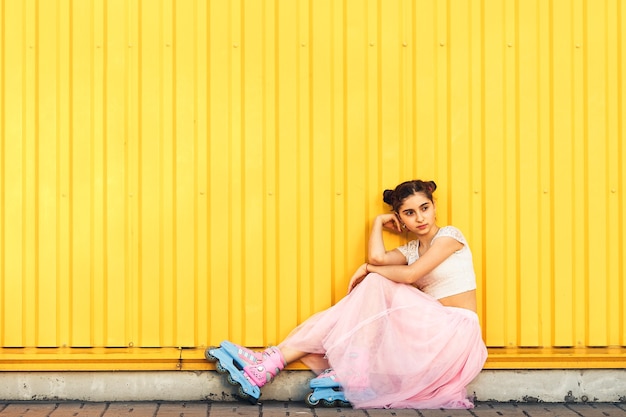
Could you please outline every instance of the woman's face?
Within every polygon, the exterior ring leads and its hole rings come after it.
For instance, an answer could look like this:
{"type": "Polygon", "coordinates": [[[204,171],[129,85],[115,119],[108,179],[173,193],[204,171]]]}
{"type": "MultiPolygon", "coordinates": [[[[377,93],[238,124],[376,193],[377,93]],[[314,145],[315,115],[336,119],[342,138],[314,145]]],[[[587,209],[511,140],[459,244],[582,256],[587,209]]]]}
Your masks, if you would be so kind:
{"type": "Polygon", "coordinates": [[[435,225],[435,207],[433,202],[420,192],[421,193],[416,193],[405,199],[398,212],[401,222],[406,225],[407,229],[417,235],[428,235],[435,225]]]}

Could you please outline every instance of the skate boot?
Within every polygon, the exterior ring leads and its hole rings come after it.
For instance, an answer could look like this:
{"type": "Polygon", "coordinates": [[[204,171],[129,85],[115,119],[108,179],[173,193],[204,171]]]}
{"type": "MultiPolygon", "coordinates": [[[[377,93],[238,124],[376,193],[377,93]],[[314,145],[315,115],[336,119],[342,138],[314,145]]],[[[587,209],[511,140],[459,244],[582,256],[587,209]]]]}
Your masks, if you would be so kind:
{"type": "Polygon", "coordinates": [[[232,385],[238,387],[238,396],[256,405],[261,393],[259,388],[271,381],[286,364],[280,350],[275,347],[271,347],[262,352],[255,352],[246,348],[224,340],[219,347],[210,347],[205,352],[205,356],[208,361],[216,362],[216,369],[218,373],[227,374],[227,381],[232,385]]]}
{"type": "Polygon", "coordinates": [[[309,393],[305,399],[305,402],[310,406],[314,407],[320,404],[327,407],[346,407],[351,405],[345,398],[341,385],[337,379],[336,372],[331,368],[324,371],[315,378],[311,380],[309,385],[313,390],[313,392],[309,393]]]}

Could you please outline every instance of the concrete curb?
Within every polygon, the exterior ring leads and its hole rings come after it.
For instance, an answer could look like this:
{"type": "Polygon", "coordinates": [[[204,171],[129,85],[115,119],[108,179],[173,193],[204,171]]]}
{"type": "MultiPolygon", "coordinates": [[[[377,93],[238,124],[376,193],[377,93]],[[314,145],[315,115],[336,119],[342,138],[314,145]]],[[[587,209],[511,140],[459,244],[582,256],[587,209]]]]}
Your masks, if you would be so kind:
{"type": "MultiPolygon", "coordinates": [[[[235,401],[234,390],[216,371],[134,371],[116,372],[101,371],[97,372],[0,372],[0,401],[77,401],[100,402],[129,401],[235,401]]],[[[479,401],[502,402],[626,402],[626,369],[587,370],[484,370],[468,387],[468,394],[474,394],[479,401]]],[[[283,371],[272,384],[263,387],[261,400],[271,401],[302,401],[309,392],[308,383],[313,374],[309,371],[283,371]]]]}

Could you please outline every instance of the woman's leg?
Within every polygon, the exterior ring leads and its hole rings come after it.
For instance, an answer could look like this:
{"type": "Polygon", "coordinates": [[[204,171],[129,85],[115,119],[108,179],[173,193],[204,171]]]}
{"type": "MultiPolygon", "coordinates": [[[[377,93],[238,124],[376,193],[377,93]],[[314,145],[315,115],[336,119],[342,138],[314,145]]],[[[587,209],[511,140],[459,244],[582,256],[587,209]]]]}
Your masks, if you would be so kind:
{"type": "Polygon", "coordinates": [[[294,362],[300,359],[309,354],[310,353],[300,351],[289,347],[278,345],[280,346],[278,346],[282,354],[284,359],[287,364],[294,362]]]}

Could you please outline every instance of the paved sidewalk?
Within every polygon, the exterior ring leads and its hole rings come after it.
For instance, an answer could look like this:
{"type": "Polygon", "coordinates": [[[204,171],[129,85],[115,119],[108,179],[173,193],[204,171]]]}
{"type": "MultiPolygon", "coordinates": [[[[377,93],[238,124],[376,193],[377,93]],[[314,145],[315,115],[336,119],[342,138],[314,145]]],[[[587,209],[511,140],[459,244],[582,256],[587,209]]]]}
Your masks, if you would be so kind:
{"type": "Polygon", "coordinates": [[[378,409],[356,410],[349,408],[311,408],[301,402],[266,402],[261,405],[252,405],[236,402],[112,402],[100,403],[78,402],[0,402],[0,417],[115,417],[122,416],[145,417],[306,417],[349,417],[353,416],[372,417],[394,416],[399,417],[413,416],[418,417],[455,417],[459,416],[490,417],[509,416],[532,417],[553,417],[560,416],[583,417],[626,417],[626,404],[598,403],[479,403],[473,410],[425,410],[403,409],[384,410],[378,409]]]}

